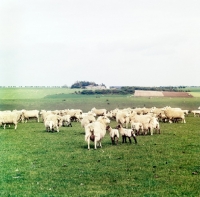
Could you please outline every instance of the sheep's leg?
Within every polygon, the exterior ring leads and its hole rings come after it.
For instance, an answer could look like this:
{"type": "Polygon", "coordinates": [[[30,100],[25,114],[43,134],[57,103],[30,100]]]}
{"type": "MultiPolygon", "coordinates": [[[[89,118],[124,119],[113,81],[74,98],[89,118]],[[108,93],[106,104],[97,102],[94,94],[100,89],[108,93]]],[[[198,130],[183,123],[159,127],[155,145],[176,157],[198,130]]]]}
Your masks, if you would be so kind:
{"type": "Polygon", "coordinates": [[[17,128],[17,124],[15,124],[15,131],[17,128]]]}
{"type": "Polygon", "coordinates": [[[94,148],[96,151],[97,147],[97,141],[95,137],[94,142],[94,148]]]}
{"type": "Polygon", "coordinates": [[[88,142],[88,150],[90,150],[90,140],[89,136],[87,140],[88,142]]]}
{"type": "Polygon", "coordinates": [[[4,130],[6,126],[6,125],[5,123],[4,126],[4,130]]]}
{"type": "Polygon", "coordinates": [[[131,139],[132,138],[128,137],[129,138],[129,142],[132,143],[131,139]]]}
{"type": "Polygon", "coordinates": [[[111,141],[114,146],[114,137],[111,137],[111,141]]]}
{"type": "Polygon", "coordinates": [[[133,134],[132,135],[134,139],[136,145],[137,143],[137,141],[136,136],[137,135],[133,134]]]}
{"type": "Polygon", "coordinates": [[[100,140],[99,143],[99,147],[102,148],[102,145],[100,140]]]}
{"type": "Polygon", "coordinates": [[[124,134],[122,137],[122,143],[126,143],[126,136],[124,134]]]}
{"type": "Polygon", "coordinates": [[[117,136],[116,145],[118,145],[118,140],[119,138],[117,136]]]}

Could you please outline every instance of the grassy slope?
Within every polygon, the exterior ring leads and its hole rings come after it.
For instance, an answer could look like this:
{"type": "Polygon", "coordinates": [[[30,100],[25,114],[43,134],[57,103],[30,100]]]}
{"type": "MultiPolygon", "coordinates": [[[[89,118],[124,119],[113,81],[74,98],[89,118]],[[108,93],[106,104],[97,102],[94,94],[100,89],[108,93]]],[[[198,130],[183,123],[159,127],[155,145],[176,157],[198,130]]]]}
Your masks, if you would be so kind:
{"type": "MultiPolygon", "coordinates": [[[[94,107],[99,108],[105,108],[109,110],[116,108],[133,107],[151,107],[155,106],[157,107],[161,107],[169,105],[172,107],[180,107],[184,109],[196,109],[199,107],[200,99],[199,97],[191,98],[152,98],[132,97],[124,95],[114,96],[110,95],[100,96],[90,95],[92,96],[82,95],[71,94],[78,90],[75,90],[60,88],[37,88],[39,89],[31,88],[0,88],[0,110],[6,110],[19,109],[17,110],[26,109],[39,109],[37,110],[45,109],[49,110],[62,109],[66,109],[81,108],[83,111],[87,111],[94,107]]],[[[195,92],[194,94],[200,94],[200,92],[195,92]]]]}

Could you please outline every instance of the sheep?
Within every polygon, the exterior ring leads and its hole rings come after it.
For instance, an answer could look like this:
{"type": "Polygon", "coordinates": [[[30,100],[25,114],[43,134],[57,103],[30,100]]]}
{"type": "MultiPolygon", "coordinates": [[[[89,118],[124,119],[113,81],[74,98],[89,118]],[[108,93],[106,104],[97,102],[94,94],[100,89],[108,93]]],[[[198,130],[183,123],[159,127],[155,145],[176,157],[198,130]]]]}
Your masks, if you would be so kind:
{"type": "Polygon", "coordinates": [[[111,138],[111,141],[113,145],[116,144],[117,146],[119,137],[119,131],[117,129],[113,129],[108,125],[106,128],[107,132],[108,130],[111,138]],[[115,138],[117,138],[116,141],[115,143],[115,138]]]}
{"type": "Polygon", "coordinates": [[[28,119],[31,118],[36,118],[37,122],[39,122],[39,111],[37,110],[22,110],[22,117],[23,123],[25,121],[26,123],[28,119]]]}
{"type": "Polygon", "coordinates": [[[135,133],[132,129],[128,129],[121,127],[123,126],[119,124],[116,128],[117,128],[122,136],[122,143],[124,143],[125,142],[126,144],[126,137],[130,138],[129,139],[129,142],[132,143],[131,138],[132,136],[134,139],[136,145],[137,143],[137,141],[135,133]]]}
{"type": "Polygon", "coordinates": [[[91,110],[91,112],[95,113],[97,116],[102,116],[106,115],[107,111],[106,109],[96,109],[94,106],[91,110]]]}
{"type": "Polygon", "coordinates": [[[152,118],[149,123],[149,130],[152,136],[154,131],[155,130],[157,131],[155,132],[160,134],[160,125],[158,119],[156,117],[152,117],[152,118]]]}
{"type": "Polygon", "coordinates": [[[171,122],[172,124],[173,120],[177,119],[181,119],[183,123],[186,123],[185,119],[185,115],[183,111],[180,109],[167,108],[163,109],[163,110],[166,116],[169,120],[170,124],[171,122]]]}
{"type": "Polygon", "coordinates": [[[116,122],[121,125],[124,126],[122,125],[126,123],[126,128],[128,128],[129,120],[130,122],[129,117],[129,113],[126,111],[118,111],[116,115],[116,122]]]}
{"type": "Polygon", "coordinates": [[[136,135],[140,135],[140,131],[144,132],[143,131],[143,127],[142,123],[137,122],[137,123],[133,121],[129,122],[131,123],[131,129],[135,131],[136,133],[136,135]]]}
{"type": "Polygon", "coordinates": [[[149,124],[152,119],[154,116],[152,113],[148,113],[150,114],[143,115],[131,114],[130,119],[131,122],[136,123],[140,123],[142,124],[142,128],[143,134],[147,134],[147,133],[149,130],[149,124]]]}
{"type": "Polygon", "coordinates": [[[199,116],[200,118],[200,110],[193,110],[190,112],[194,114],[194,117],[199,116]]]}
{"type": "Polygon", "coordinates": [[[15,130],[17,129],[17,125],[21,117],[21,113],[19,112],[1,112],[0,115],[0,125],[4,125],[4,130],[7,123],[8,124],[14,124],[15,126],[15,130]]]}
{"type": "Polygon", "coordinates": [[[62,116],[62,126],[67,126],[67,127],[71,126],[72,127],[70,115],[66,115],[62,116]]]}
{"type": "Polygon", "coordinates": [[[83,117],[83,119],[81,121],[81,127],[83,127],[83,128],[88,124],[93,122],[96,121],[95,117],[91,115],[90,115],[83,117]]]}
{"type": "Polygon", "coordinates": [[[94,149],[97,149],[97,142],[101,148],[102,146],[101,142],[104,137],[106,133],[106,127],[110,122],[110,120],[105,116],[100,116],[95,122],[89,123],[89,124],[85,126],[85,140],[88,144],[88,150],[90,150],[90,140],[93,141],[94,141],[94,149]]]}
{"type": "Polygon", "coordinates": [[[58,115],[51,114],[47,116],[44,122],[45,127],[47,131],[54,131],[55,127],[58,133],[59,131],[59,127],[62,126],[62,117],[58,115]]]}
{"type": "Polygon", "coordinates": [[[51,114],[53,114],[52,111],[41,110],[40,114],[41,116],[42,121],[44,122],[47,116],[51,114]]]}
{"type": "Polygon", "coordinates": [[[189,110],[181,110],[184,112],[185,116],[188,116],[189,112],[189,110]]]}
{"type": "Polygon", "coordinates": [[[81,109],[65,109],[67,110],[63,110],[61,111],[62,115],[70,115],[71,119],[71,121],[75,122],[75,121],[79,122],[81,118],[81,116],[83,112],[81,109]]]}

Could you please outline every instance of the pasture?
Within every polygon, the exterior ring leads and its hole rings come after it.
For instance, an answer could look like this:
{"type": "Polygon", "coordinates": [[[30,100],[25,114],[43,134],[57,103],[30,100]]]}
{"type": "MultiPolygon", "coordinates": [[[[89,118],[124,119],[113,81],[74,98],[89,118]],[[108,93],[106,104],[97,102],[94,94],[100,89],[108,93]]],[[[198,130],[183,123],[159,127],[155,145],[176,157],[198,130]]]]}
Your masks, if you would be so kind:
{"type": "MultiPolygon", "coordinates": [[[[190,114],[186,119],[187,124],[175,123],[177,124],[161,123],[161,134],[142,136],[137,136],[138,144],[121,144],[121,137],[118,145],[112,145],[108,133],[103,140],[101,149],[93,150],[93,143],[90,151],[87,150],[87,144],[84,140],[84,130],[78,122],[72,122],[73,127],[61,127],[59,133],[46,133],[43,122],[37,123],[34,119],[26,123],[19,123],[16,132],[12,126],[5,129],[0,126],[0,138],[1,142],[0,147],[0,167],[1,171],[0,178],[0,196],[92,196],[170,196],[200,196],[199,184],[200,178],[200,163],[199,158],[200,146],[199,142],[200,138],[200,117],[194,117],[190,114]]],[[[185,109],[198,109],[200,102],[200,98],[155,98],[151,99],[145,98],[136,98],[128,96],[83,96],[60,91],[54,90],[47,93],[43,92],[41,96],[35,92],[27,96],[23,88],[21,95],[17,99],[11,89],[4,98],[0,100],[0,110],[17,109],[55,109],[78,108],[88,111],[94,106],[97,108],[104,107],[108,109],[131,107],[162,107],[168,105],[185,109]],[[12,98],[8,97],[10,93],[14,96],[12,98]]],[[[116,122],[112,120],[111,127],[116,126],[116,122]]]]}

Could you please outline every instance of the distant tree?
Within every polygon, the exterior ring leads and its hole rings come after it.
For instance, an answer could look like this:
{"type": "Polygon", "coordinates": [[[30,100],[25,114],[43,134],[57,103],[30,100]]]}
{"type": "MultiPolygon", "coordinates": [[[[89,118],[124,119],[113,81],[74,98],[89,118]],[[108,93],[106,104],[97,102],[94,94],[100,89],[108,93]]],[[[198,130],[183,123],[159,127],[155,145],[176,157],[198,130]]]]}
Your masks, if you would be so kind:
{"type": "Polygon", "coordinates": [[[74,83],[74,85],[73,83],[71,87],[72,89],[75,88],[83,88],[83,89],[87,86],[91,85],[96,86],[97,86],[99,85],[94,82],[84,81],[78,81],[74,83]]]}

